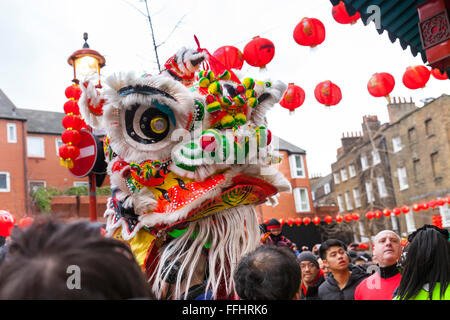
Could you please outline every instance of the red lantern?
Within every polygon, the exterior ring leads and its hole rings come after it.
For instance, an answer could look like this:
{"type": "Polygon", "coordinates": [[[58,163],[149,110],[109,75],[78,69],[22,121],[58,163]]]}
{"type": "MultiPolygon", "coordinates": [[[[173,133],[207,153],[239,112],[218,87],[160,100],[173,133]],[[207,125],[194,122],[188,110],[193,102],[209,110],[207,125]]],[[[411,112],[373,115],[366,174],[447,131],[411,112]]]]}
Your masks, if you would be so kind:
{"type": "Polygon", "coordinates": [[[426,210],[428,210],[429,206],[427,202],[424,202],[420,204],[421,209],[426,210]]]}
{"type": "Polygon", "coordinates": [[[383,210],[383,214],[385,217],[389,217],[391,215],[391,211],[387,208],[383,210]]]}
{"type": "Polygon", "coordinates": [[[439,197],[436,201],[436,202],[438,206],[442,206],[445,205],[446,201],[444,199],[440,198],[439,197]]]}
{"type": "Polygon", "coordinates": [[[29,217],[25,217],[21,219],[20,219],[18,223],[18,227],[21,229],[29,226],[33,224],[34,220],[33,218],[29,217]]]}
{"type": "Polygon", "coordinates": [[[0,236],[4,237],[8,237],[10,236],[16,221],[14,216],[9,212],[4,210],[0,210],[0,236]]]}
{"type": "Polygon", "coordinates": [[[395,79],[391,74],[387,73],[374,73],[367,84],[367,88],[370,94],[375,97],[386,97],[390,103],[390,97],[389,95],[393,90],[395,86],[395,79]]]}
{"type": "Polygon", "coordinates": [[[82,92],[80,88],[77,84],[74,84],[66,88],[65,93],[66,97],[69,99],[79,100],[80,96],[81,96],[82,92]]]}
{"type": "Polygon", "coordinates": [[[445,198],[445,202],[448,204],[450,204],[450,196],[448,196],[445,198]]]}
{"type": "Polygon", "coordinates": [[[347,222],[351,222],[353,219],[352,215],[350,214],[345,214],[344,216],[344,220],[347,222]]]}
{"type": "Polygon", "coordinates": [[[59,148],[59,154],[61,158],[65,160],[68,159],[74,160],[75,159],[80,155],[80,149],[72,145],[67,145],[65,144],[59,148]]]}
{"type": "Polygon", "coordinates": [[[237,48],[233,46],[223,46],[219,48],[212,55],[228,69],[236,69],[240,70],[242,68],[244,61],[244,56],[242,52],[237,48]]]}
{"type": "Polygon", "coordinates": [[[303,220],[304,225],[306,225],[306,226],[310,224],[311,223],[311,219],[309,217],[305,217],[303,220]]]}
{"type": "Polygon", "coordinates": [[[298,217],[294,220],[296,225],[299,226],[301,225],[302,221],[303,220],[299,217],[298,217]]]}
{"type": "Polygon", "coordinates": [[[397,208],[395,208],[394,207],[393,212],[396,216],[399,216],[401,213],[402,212],[401,209],[397,208]]]}
{"type": "Polygon", "coordinates": [[[312,221],[316,226],[320,224],[321,220],[320,218],[316,216],[316,217],[313,218],[312,221]]]}
{"type": "Polygon", "coordinates": [[[341,223],[343,221],[343,217],[342,216],[338,214],[338,215],[335,216],[335,220],[337,223],[341,223]]]}
{"type": "Polygon", "coordinates": [[[316,98],[318,102],[325,105],[326,106],[330,106],[338,104],[341,100],[342,98],[342,94],[340,88],[329,80],[322,82],[317,85],[314,92],[316,98]]]}
{"type": "Polygon", "coordinates": [[[294,225],[294,220],[292,218],[288,218],[287,221],[288,226],[292,227],[293,223],[294,225]]]}
{"type": "Polygon", "coordinates": [[[403,207],[402,205],[401,211],[405,214],[407,214],[410,210],[409,206],[405,205],[403,207]]]}
{"type": "Polygon", "coordinates": [[[374,213],[372,211],[368,211],[365,216],[366,216],[367,219],[370,220],[374,217],[374,213]]]}
{"type": "Polygon", "coordinates": [[[286,90],[282,99],[280,102],[280,105],[285,108],[289,110],[290,110],[291,115],[293,113],[295,109],[299,107],[304,103],[305,99],[305,92],[302,88],[298,86],[293,83],[289,83],[287,90],[286,90]]]}
{"type": "Polygon", "coordinates": [[[62,134],[61,138],[64,143],[67,144],[71,144],[76,146],[80,141],[81,139],[81,135],[79,131],[75,130],[72,130],[68,129],[70,130],[65,130],[62,134]]]}
{"type": "Polygon", "coordinates": [[[246,45],[244,49],[244,58],[247,63],[252,66],[257,67],[263,68],[273,59],[275,52],[275,48],[273,42],[267,39],[256,36],[246,45]]]}
{"type": "Polygon", "coordinates": [[[79,107],[77,103],[77,101],[73,100],[68,100],[64,105],[64,110],[65,114],[69,115],[70,114],[78,115],[80,114],[79,107]]]}
{"type": "Polygon", "coordinates": [[[431,70],[431,75],[438,80],[447,80],[448,78],[447,72],[441,73],[439,69],[435,68],[431,70]]]}
{"type": "Polygon", "coordinates": [[[411,66],[407,68],[403,76],[402,80],[404,85],[408,88],[413,90],[421,88],[424,88],[430,77],[430,70],[424,66],[419,65],[417,66],[411,66]]]}
{"type": "Polygon", "coordinates": [[[285,222],[286,223],[284,219],[280,219],[279,221],[281,226],[284,226],[285,222]]]}
{"type": "Polygon", "coordinates": [[[355,212],[356,213],[352,213],[352,216],[353,220],[358,221],[360,219],[360,215],[359,214],[355,212]]]}
{"type": "Polygon", "coordinates": [[[350,17],[345,6],[345,4],[342,0],[338,5],[334,6],[332,10],[332,14],[335,21],[341,24],[355,24],[360,17],[360,16],[359,12],[356,12],[356,14],[350,17]]]}
{"type": "Polygon", "coordinates": [[[374,216],[376,219],[380,219],[382,215],[382,212],[380,210],[376,210],[375,212],[374,210],[374,216]]]}
{"type": "Polygon", "coordinates": [[[80,130],[82,127],[84,123],[84,122],[79,116],[73,115],[68,115],[64,117],[62,121],[62,124],[65,129],[80,130]]]}
{"type": "Polygon", "coordinates": [[[325,28],[323,24],[320,20],[313,18],[303,18],[297,25],[294,30],[293,35],[295,42],[300,45],[305,46],[309,46],[312,48],[316,46],[321,44],[325,39],[326,33],[325,28]]]}
{"type": "Polygon", "coordinates": [[[416,203],[412,205],[412,207],[413,211],[417,212],[421,210],[421,206],[418,204],[416,203]]]}
{"type": "Polygon", "coordinates": [[[324,219],[324,221],[328,224],[330,224],[332,222],[333,218],[329,215],[327,215],[324,219]]]}
{"type": "Polygon", "coordinates": [[[434,208],[437,206],[437,201],[433,199],[428,202],[429,206],[429,207],[434,208]]]}

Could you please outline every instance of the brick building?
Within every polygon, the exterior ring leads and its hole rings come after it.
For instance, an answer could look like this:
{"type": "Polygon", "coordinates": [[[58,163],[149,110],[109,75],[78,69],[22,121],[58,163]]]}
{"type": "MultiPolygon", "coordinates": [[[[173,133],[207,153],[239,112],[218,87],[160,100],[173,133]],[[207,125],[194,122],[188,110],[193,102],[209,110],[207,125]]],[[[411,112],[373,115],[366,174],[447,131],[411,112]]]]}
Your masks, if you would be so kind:
{"type": "Polygon", "coordinates": [[[0,160],[0,209],[9,211],[17,217],[33,214],[30,193],[32,189],[39,186],[50,187],[55,187],[59,189],[65,189],[73,186],[84,185],[88,183],[88,178],[76,178],[65,168],[59,164],[58,148],[61,143],[61,134],[64,129],[61,123],[64,113],[22,109],[18,109],[0,89],[0,152],[2,156],[0,160]]]}
{"type": "Polygon", "coordinates": [[[450,227],[450,219],[447,205],[433,209],[405,214],[369,220],[364,216],[366,212],[404,206],[446,196],[450,193],[450,183],[448,179],[449,155],[449,118],[450,96],[444,95],[419,109],[412,101],[394,99],[393,103],[387,104],[390,122],[381,125],[376,116],[364,116],[362,124],[363,134],[348,134],[341,139],[342,147],[338,149],[337,161],[331,165],[334,187],[333,193],[341,214],[359,212],[361,217],[357,224],[352,221],[355,237],[363,241],[385,228],[391,228],[404,236],[426,223],[431,224],[431,214],[442,214],[444,227],[450,227]]]}

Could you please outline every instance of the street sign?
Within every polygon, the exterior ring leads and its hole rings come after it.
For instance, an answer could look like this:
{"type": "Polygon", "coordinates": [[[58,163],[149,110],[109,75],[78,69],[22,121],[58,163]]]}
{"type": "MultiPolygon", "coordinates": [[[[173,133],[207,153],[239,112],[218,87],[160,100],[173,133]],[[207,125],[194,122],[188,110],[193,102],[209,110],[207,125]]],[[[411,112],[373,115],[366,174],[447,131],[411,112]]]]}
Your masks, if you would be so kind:
{"type": "Polygon", "coordinates": [[[84,177],[90,174],[96,162],[98,149],[96,140],[93,134],[87,130],[84,129],[80,130],[81,138],[80,142],[78,146],[80,150],[80,156],[74,160],[74,164],[73,168],[68,170],[75,176],[78,177],[84,177]]]}

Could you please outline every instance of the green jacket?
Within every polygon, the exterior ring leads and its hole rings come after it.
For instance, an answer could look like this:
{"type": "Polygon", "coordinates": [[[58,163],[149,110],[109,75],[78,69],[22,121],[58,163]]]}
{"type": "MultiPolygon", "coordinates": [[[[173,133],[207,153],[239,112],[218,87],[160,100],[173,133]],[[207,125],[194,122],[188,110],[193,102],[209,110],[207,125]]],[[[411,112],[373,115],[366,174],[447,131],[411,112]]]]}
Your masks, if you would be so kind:
{"type": "MultiPolygon", "coordinates": [[[[440,284],[438,283],[437,282],[434,288],[432,296],[432,300],[450,300],[450,288],[449,290],[450,284],[445,291],[444,296],[442,299],[440,296],[440,284]]],[[[428,284],[426,284],[415,297],[410,298],[409,300],[429,300],[429,288],[428,284]]],[[[395,296],[393,300],[400,300],[400,296],[395,296]]]]}

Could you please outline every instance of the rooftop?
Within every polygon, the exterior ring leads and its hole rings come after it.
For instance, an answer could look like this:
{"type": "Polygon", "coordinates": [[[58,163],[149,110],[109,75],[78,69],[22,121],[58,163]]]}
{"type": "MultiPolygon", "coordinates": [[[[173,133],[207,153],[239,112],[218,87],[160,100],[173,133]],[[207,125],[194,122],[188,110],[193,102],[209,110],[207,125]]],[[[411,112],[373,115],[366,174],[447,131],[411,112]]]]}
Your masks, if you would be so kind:
{"type": "Polygon", "coordinates": [[[4,119],[25,120],[25,117],[22,116],[17,108],[1,89],[0,90],[0,118],[4,119]]]}

